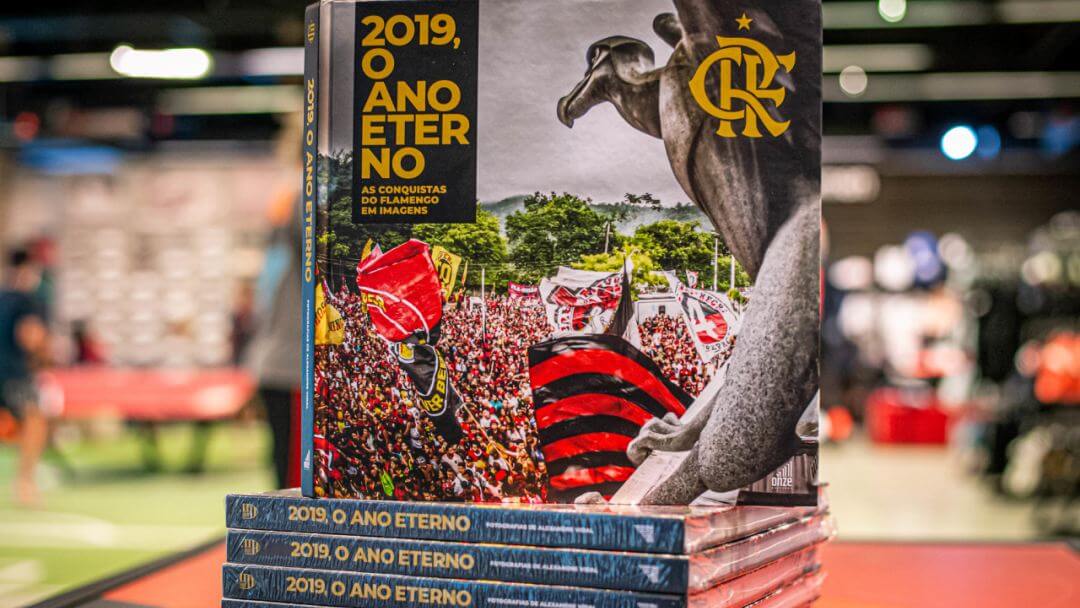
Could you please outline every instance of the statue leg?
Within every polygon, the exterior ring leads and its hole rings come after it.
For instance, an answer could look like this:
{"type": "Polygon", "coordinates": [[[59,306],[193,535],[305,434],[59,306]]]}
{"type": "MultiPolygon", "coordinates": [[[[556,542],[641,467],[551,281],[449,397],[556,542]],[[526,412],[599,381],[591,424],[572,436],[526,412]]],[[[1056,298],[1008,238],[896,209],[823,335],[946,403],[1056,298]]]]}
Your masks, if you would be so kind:
{"type": "Polygon", "coordinates": [[[818,382],[819,288],[819,243],[820,205],[806,203],[782,227],[768,249],[723,384],[717,394],[707,422],[689,458],[671,476],[651,492],[643,502],[649,504],[683,503],[690,492],[728,491],[748,486],[789,460],[797,444],[795,428],[800,417],[814,396],[818,382]]]}
{"type": "Polygon", "coordinates": [[[745,486],[761,478],[790,458],[796,445],[796,424],[817,390],[819,337],[819,248],[820,206],[816,202],[800,207],[781,228],[767,249],[754,291],[718,401],[698,443],[702,480],[711,490],[726,491],[745,486]]]}
{"type": "Polygon", "coordinates": [[[701,469],[697,447],[695,447],[677,469],[666,479],[648,492],[641,501],[641,504],[666,505],[672,505],[689,504],[695,499],[709,489],[701,479],[700,473],[701,469]]]}

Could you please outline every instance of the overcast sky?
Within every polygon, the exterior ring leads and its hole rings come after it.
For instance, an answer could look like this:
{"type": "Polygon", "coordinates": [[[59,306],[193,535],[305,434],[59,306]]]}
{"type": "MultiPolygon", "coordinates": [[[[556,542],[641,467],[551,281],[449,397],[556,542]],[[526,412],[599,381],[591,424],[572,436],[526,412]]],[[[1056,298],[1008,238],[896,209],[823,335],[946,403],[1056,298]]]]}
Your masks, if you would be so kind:
{"type": "Polygon", "coordinates": [[[611,35],[626,35],[646,41],[654,50],[658,65],[665,63],[671,51],[653,32],[651,26],[654,15],[675,10],[670,0],[486,0],[480,6],[480,29],[478,133],[478,195],[482,201],[493,201],[514,195],[542,191],[571,192],[602,202],[621,200],[624,194],[650,192],[668,205],[689,200],[675,181],[661,141],[628,126],[608,102],[594,108],[569,130],[556,117],[557,100],[570,91],[585,73],[585,52],[591,43],[611,35]]]}

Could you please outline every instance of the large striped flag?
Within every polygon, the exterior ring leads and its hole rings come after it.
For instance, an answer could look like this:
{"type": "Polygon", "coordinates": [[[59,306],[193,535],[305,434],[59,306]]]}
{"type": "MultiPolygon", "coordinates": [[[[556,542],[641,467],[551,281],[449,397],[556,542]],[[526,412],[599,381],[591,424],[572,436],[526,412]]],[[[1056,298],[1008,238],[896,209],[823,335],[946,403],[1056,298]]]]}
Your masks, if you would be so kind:
{"type": "Polygon", "coordinates": [[[646,421],[672,413],[681,416],[693,398],[664,377],[662,371],[651,359],[618,336],[595,334],[562,337],[532,346],[528,351],[531,385],[534,398],[537,427],[550,478],[550,498],[569,503],[585,492],[595,491],[611,496],[635,470],[626,453],[627,448],[646,421]]]}

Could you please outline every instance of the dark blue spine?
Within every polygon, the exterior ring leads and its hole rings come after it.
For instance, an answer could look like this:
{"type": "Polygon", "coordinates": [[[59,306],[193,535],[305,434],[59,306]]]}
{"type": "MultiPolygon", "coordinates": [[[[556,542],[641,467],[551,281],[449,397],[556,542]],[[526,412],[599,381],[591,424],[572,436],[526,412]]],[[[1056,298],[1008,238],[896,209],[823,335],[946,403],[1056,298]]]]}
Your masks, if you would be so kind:
{"type": "Polygon", "coordinates": [[[230,528],[275,531],[431,540],[652,553],[681,554],[685,552],[685,530],[682,519],[676,518],[620,515],[582,512],[573,508],[496,506],[461,504],[330,499],[310,500],[296,495],[229,495],[226,501],[226,525],[230,528]]]}
{"type": "Polygon", "coordinates": [[[676,596],[578,588],[399,576],[389,575],[239,565],[226,563],[223,567],[224,597],[235,599],[360,608],[409,608],[426,605],[454,608],[505,608],[509,606],[573,606],[577,608],[686,608],[686,599],[676,596]]]}
{"type": "Polygon", "coordinates": [[[460,579],[481,580],[678,594],[687,592],[689,562],[684,557],[583,550],[521,547],[502,545],[436,542],[364,537],[301,534],[242,530],[229,530],[227,546],[229,562],[257,565],[460,579]]]}
{"type": "Polygon", "coordinates": [[[317,178],[318,172],[318,76],[319,54],[319,3],[307,7],[305,13],[305,54],[304,77],[302,217],[303,234],[302,269],[302,324],[301,437],[301,487],[304,495],[314,497],[313,456],[314,392],[314,331],[315,255],[316,213],[318,190],[317,178]]]}

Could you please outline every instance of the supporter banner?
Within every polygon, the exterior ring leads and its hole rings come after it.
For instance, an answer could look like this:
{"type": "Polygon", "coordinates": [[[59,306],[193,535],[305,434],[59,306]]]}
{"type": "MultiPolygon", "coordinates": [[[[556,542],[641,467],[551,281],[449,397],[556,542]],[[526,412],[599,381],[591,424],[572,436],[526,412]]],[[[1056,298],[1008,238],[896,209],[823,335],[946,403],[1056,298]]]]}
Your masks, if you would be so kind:
{"type": "Polygon", "coordinates": [[[738,328],[739,317],[731,300],[725,295],[714,292],[689,288],[676,280],[672,282],[673,274],[665,273],[682,311],[684,320],[700,357],[705,362],[710,362],[723,352],[729,336],[733,336],[738,328]]]}
{"type": "Polygon", "coordinates": [[[334,467],[335,461],[341,457],[341,453],[334,444],[323,435],[316,433],[313,437],[313,444],[314,450],[322,456],[327,464],[327,468],[331,473],[331,477],[333,477],[334,467]]]}
{"type": "Polygon", "coordinates": [[[416,389],[420,407],[432,421],[436,430],[449,445],[456,445],[464,436],[456,415],[462,403],[461,398],[450,380],[448,367],[442,354],[433,345],[400,343],[396,355],[401,368],[407,373],[416,389]]]}
{"type": "MultiPolygon", "coordinates": [[[[466,283],[469,271],[469,262],[467,259],[462,270],[462,274],[460,282],[460,292],[462,294],[466,291],[466,283]]],[[[458,297],[460,298],[460,293],[458,297]]]]}
{"type": "Polygon", "coordinates": [[[532,285],[519,284],[512,281],[508,281],[508,293],[511,297],[524,298],[530,298],[539,297],[540,291],[538,286],[532,285]]]}
{"type": "Polygon", "coordinates": [[[427,340],[442,317],[442,287],[431,258],[427,244],[417,240],[410,240],[380,255],[367,257],[357,268],[357,285],[376,331],[385,339],[392,342],[399,342],[417,334],[427,340]]]}
{"type": "Polygon", "coordinates": [[[382,254],[381,249],[378,244],[369,238],[365,243],[360,258],[361,261],[366,260],[369,256],[374,255],[378,256],[382,254]]]}
{"type": "Polygon", "coordinates": [[[538,289],[546,310],[549,323],[557,334],[577,332],[595,334],[606,333],[613,322],[623,291],[623,280],[621,272],[610,273],[580,270],[559,266],[556,276],[542,279],[538,289]]]}
{"type": "Polygon", "coordinates": [[[327,294],[331,292],[326,286],[324,281],[319,281],[315,287],[315,345],[339,345],[343,342],[345,333],[345,320],[334,306],[327,302],[327,294]]]}
{"type": "Polygon", "coordinates": [[[609,335],[584,335],[559,338],[533,346],[528,350],[529,372],[539,437],[550,477],[550,499],[568,502],[587,492],[596,491],[610,497],[633,472],[634,468],[625,451],[646,421],[672,413],[681,417],[693,398],[666,378],[660,368],[647,356],[620,337],[609,335]]]}
{"type": "Polygon", "coordinates": [[[698,272],[694,271],[686,270],[687,284],[690,288],[696,288],[698,281],[698,272]]]}
{"type": "Polygon", "coordinates": [[[449,301],[454,288],[458,272],[462,263],[462,258],[459,256],[450,252],[441,246],[436,245],[431,250],[432,260],[438,274],[445,300],[449,301]]]}

